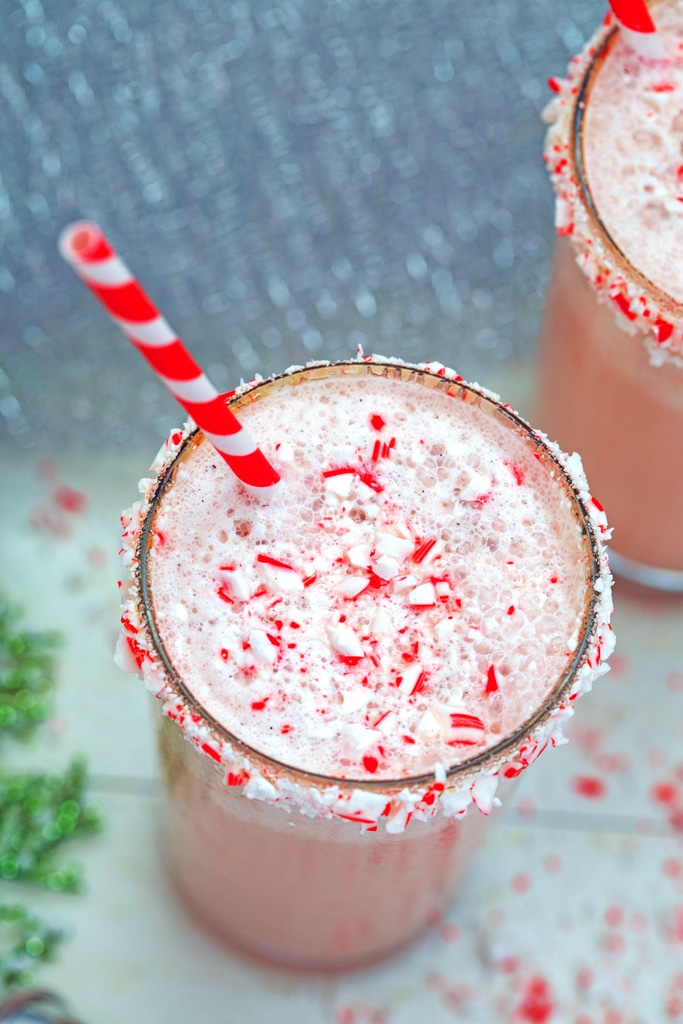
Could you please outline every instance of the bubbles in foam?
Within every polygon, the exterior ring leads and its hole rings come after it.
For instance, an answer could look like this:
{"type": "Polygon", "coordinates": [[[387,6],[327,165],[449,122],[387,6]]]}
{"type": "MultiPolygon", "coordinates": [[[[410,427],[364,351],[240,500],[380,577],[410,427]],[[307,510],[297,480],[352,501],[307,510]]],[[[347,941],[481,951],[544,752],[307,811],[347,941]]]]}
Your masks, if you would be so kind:
{"type": "Polygon", "coordinates": [[[166,540],[150,558],[157,624],[166,649],[189,690],[229,730],[254,747],[286,763],[328,775],[398,777],[432,770],[435,761],[456,764],[515,730],[556,684],[571,657],[567,639],[578,629],[586,586],[580,532],[558,484],[517,437],[474,407],[414,384],[369,379],[309,383],[274,395],[243,410],[244,423],[267,452],[284,441],[298,457],[282,464],[283,500],[265,506],[243,498],[232,478],[212,461],[209,445],[199,445],[164,499],[158,522],[166,540]],[[181,596],[190,618],[180,624],[168,610],[181,596]],[[467,499],[475,472],[486,481],[467,499]],[[381,431],[371,426],[369,412],[382,416],[381,431]],[[207,543],[221,540],[206,562],[207,543]]]}

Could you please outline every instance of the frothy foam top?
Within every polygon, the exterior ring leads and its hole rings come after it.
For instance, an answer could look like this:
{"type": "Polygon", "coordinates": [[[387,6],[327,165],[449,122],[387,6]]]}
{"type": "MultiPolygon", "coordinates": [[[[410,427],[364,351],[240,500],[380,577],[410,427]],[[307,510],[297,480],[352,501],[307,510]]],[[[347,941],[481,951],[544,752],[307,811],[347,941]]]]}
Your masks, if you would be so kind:
{"type": "Polygon", "coordinates": [[[339,778],[402,778],[433,770],[435,761],[450,767],[494,745],[521,727],[556,686],[576,649],[584,606],[588,568],[580,529],[563,486],[516,434],[472,405],[415,383],[365,377],[312,381],[274,393],[240,411],[240,419],[276,463],[284,481],[280,499],[263,506],[247,498],[207,443],[200,443],[179,469],[159,511],[149,565],[158,631],[172,662],[190,692],[226,729],[259,751],[293,767],[339,778]]]}
{"type": "Polygon", "coordinates": [[[619,34],[596,75],[587,104],[584,125],[584,157],[590,190],[603,223],[629,261],[649,279],[677,301],[683,302],[683,52],[683,4],[657,4],[654,15],[669,58],[665,66],[646,64],[629,49],[619,34]]]}

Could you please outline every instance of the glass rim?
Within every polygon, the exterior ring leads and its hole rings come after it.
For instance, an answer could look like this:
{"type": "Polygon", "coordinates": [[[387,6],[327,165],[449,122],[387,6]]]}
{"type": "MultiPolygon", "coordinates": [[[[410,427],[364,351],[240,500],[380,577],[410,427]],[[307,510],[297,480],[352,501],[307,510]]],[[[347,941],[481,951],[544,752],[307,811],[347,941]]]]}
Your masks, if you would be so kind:
{"type": "MultiPolygon", "coordinates": [[[[529,447],[540,453],[542,465],[551,464],[572,505],[572,511],[579,526],[588,564],[585,576],[585,597],[578,644],[567,667],[540,705],[519,727],[492,746],[445,769],[448,782],[467,777],[487,766],[491,767],[519,749],[538,727],[546,723],[568,693],[590,647],[599,625],[597,609],[600,596],[595,584],[601,577],[601,549],[592,520],[570,474],[542,437],[515,411],[472,384],[440,375],[434,371],[373,357],[372,361],[344,360],[293,368],[258,382],[246,392],[228,399],[228,404],[237,409],[252,402],[258,393],[288,380],[294,386],[330,376],[357,375],[383,375],[372,368],[398,372],[394,378],[421,383],[427,378],[429,388],[444,391],[454,387],[460,397],[503,422],[529,447]]],[[[172,485],[177,468],[205,438],[200,429],[196,428],[184,440],[157,480],[145,513],[139,541],[136,574],[141,600],[143,617],[155,651],[173,688],[196,715],[239,754],[245,755],[278,775],[301,780],[309,787],[361,789],[377,792],[432,785],[436,777],[433,771],[397,778],[338,778],[288,764],[260,751],[231,732],[209,713],[187,687],[174,667],[156,627],[147,556],[151,546],[155,517],[167,488],[172,485]]]]}
{"type": "Polygon", "coordinates": [[[570,134],[570,157],[586,211],[594,229],[613,256],[623,272],[631,278],[640,290],[650,295],[666,314],[679,320],[683,318],[683,303],[678,301],[639,270],[616,242],[600,215],[590,187],[584,151],[584,125],[591,92],[601,68],[617,38],[619,28],[618,24],[610,27],[593,52],[585,69],[575,98],[570,134]]]}

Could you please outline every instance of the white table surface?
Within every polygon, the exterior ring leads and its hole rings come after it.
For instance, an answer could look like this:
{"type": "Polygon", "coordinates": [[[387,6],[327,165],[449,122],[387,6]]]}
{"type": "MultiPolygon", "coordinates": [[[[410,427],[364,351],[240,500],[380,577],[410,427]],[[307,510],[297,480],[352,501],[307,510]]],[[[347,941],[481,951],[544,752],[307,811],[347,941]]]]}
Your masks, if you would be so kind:
{"type": "MultiPolygon", "coordinates": [[[[92,775],[91,790],[105,810],[105,832],[72,845],[67,854],[84,865],[87,887],[78,897],[25,889],[20,893],[32,907],[69,931],[55,963],[40,971],[38,981],[59,991],[84,1024],[127,1024],[145,1021],[177,1024],[414,1024],[462,1021],[521,1024],[646,1024],[683,1020],[683,599],[657,597],[617,584],[614,626],[619,640],[611,671],[577,707],[568,745],[547,753],[522,779],[483,852],[469,870],[458,899],[418,944],[393,961],[364,972],[334,978],[294,975],[250,963],[217,946],[196,929],[176,903],[160,870],[157,840],[160,801],[147,698],[140,682],[119,672],[111,662],[118,621],[118,515],[135,497],[136,479],[144,474],[153,453],[67,452],[54,457],[56,478],[45,480],[47,450],[0,456],[0,553],[3,585],[25,608],[27,626],[61,631],[56,714],[32,745],[9,749],[5,763],[43,768],[65,765],[72,755],[86,755],[92,775]],[[89,504],[81,514],[64,514],[56,529],[38,525],[58,483],[83,491],[89,504]],[[582,779],[597,780],[602,796],[581,796],[582,779]]],[[[17,886],[1,883],[0,900],[17,899],[17,886]]],[[[521,392],[524,372],[505,391],[521,392]]]]}

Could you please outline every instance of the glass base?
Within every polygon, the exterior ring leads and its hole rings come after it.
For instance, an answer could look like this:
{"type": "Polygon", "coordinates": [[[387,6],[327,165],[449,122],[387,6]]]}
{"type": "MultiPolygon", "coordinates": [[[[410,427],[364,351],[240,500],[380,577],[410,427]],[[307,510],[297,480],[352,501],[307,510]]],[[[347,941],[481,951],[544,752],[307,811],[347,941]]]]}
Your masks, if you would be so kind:
{"type": "Polygon", "coordinates": [[[683,570],[673,570],[650,566],[644,564],[628,558],[609,548],[609,562],[614,574],[629,580],[642,586],[661,591],[672,593],[683,593],[683,570]]]}

